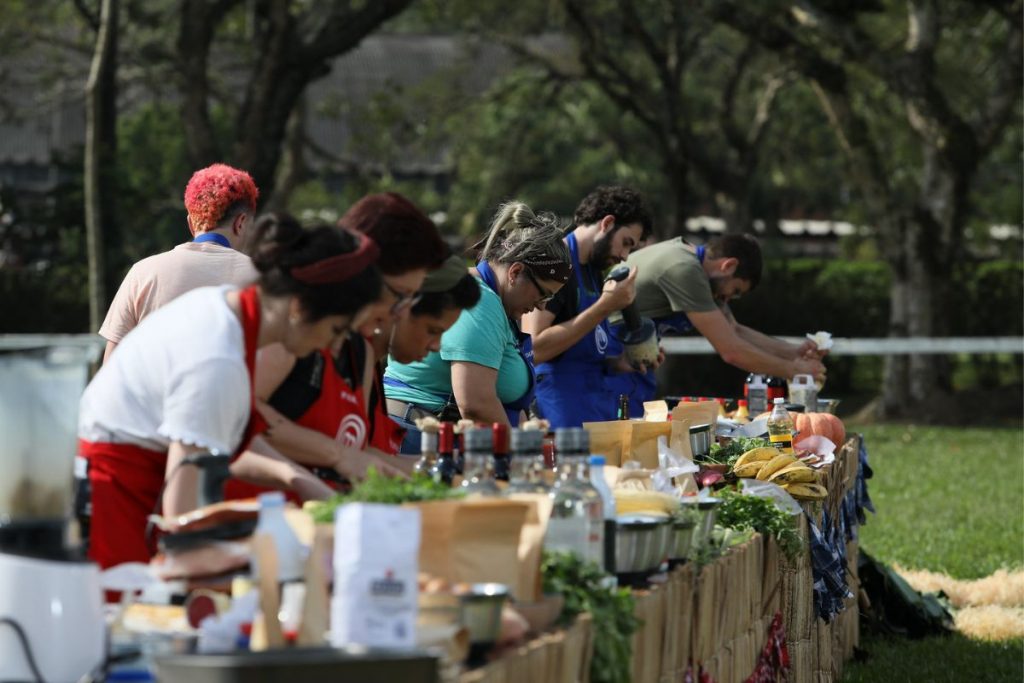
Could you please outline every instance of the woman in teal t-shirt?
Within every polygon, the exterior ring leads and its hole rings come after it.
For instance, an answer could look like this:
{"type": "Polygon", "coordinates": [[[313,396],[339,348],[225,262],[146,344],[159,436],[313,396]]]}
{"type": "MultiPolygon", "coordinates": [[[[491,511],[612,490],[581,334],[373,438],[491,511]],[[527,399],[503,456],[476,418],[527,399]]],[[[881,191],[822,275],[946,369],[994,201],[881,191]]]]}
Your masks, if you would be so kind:
{"type": "Polygon", "coordinates": [[[555,218],[549,215],[536,215],[527,205],[515,202],[503,205],[496,215],[482,244],[481,259],[469,272],[477,278],[482,297],[476,306],[463,312],[454,326],[442,336],[440,352],[433,352],[424,361],[408,364],[389,362],[384,381],[390,416],[405,424],[428,414],[467,418],[478,422],[518,425],[520,412],[528,407],[533,393],[532,351],[529,336],[520,332],[518,322],[523,314],[545,304],[571,278],[571,260],[555,218]],[[457,414],[445,407],[457,407],[457,414]]]}

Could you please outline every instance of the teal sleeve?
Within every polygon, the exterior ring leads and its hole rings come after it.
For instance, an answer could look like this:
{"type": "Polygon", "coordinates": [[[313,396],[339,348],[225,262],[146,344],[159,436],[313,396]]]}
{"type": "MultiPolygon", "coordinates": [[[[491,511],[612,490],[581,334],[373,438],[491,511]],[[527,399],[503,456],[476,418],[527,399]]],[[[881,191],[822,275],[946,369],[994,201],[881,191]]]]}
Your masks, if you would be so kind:
{"type": "Polygon", "coordinates": [[[449,362],[471,362],[497,370],[501,367],[504,350],[510,335],[507,319],[499,298],[491,290],[482,291],[482,298],[476,306],[463,312],[456,323],[442,336],[440,354],[442,359],[449,362]]]}

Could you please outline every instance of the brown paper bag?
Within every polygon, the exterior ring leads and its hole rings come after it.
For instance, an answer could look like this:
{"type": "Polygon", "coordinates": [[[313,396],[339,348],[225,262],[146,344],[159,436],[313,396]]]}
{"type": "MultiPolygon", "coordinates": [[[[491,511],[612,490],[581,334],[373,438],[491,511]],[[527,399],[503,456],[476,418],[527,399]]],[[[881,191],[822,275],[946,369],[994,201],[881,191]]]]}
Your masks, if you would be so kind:
{"type": "Polygon", "coordinates": [[[644,421],[667,421],[669,411],[667,402],[662,400],[644,402],[644,421]]]}
{"type": "Polygon", "coordinates": [[[607,465],[620,466],[622,462],[628,458],[630,433],[634,422],[627,420],[618,420],[614,421],[594,422],[586,422],[582,425],[588,432],[590,436],[590,447],[591,453],[605,456],[607,465]]]}
{"type": "Polygon", "coordinates": [[[520,565],[518,555],[521,533],[530,506],[524,502],[500,499],[475,499],[456,501],[439,501],[411,504],[420,509],[422,524],[419,563],[419,570],[455,583],[497,582],[513,587],[519,584],[520,565]]]}
{"type": "Polygon", "coordinates": [[[545,494],[534,494],[523,493],[511,495],[510,500],[527,503],[528,507],[524,524],[522,528],[518,550],[518,558],[520,567],[518,584],[511,587],[513,597],[518,601],[532,603],[538,602],[543,598],[541,567],[543,543],[552,508],[552,498],[545,494]]]}
{"type": "Polygon", "coordinates": [[[692,461],[693,457],[691,442],[689,436],[689,430],[693,423],[690,418],[680,418],[672,417],[669,444],[670,448],[692,461]]]}
{"type": "Polygon", "coordinates": [[[661,435],[667,438],[671,435],[672,425],[668,422],[638,422],[633,424],[630,441],[631,445],[629,459],[638,461],[645,469],[657,469],[659,465],[657,440],[661,435]]]}
{"type": "Polygon", "coordinates": [[[672,421],[686,419],[690,420],[691,426],[703,424],[707,424],[711,425],[711,433],[714,434],[719,410],[718,403],[713,401],[705,401],[697,403],[680,403],[672,410],[672,421]]]}

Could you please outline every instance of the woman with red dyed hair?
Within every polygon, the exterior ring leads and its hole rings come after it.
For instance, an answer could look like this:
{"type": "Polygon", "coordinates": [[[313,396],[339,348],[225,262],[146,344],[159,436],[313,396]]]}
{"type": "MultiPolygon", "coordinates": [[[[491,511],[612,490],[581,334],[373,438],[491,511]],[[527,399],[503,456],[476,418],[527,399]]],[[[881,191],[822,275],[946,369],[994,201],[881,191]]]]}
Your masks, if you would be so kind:
{"type": "Polygon", "coordinates": [[[272,427],[271,442],[285,454],[306,465],[317,467],[328,480],[334,472],[347,479],[361,479],[371,465],[386,474],[399,474],[401,462],[381,456],[398,454],[405,431],[388,417],[381,386],[382,370],[376,361],[385,359],[395,323],[408,316],[411,307],[420,300],[420,288],[428,272],[445,261],[449,252],[434,223],[406,198],[393,192],[366,196],[350,208],[338,223],[344,228],[369,235],[382,249],[377,264],[382,274],[383,285],[380,296],[371,306],[365,323],[339,344],[306,357],[297,357],[277,345],[260,351],[258,362],[257,387],[258,409],[272,427]]]}

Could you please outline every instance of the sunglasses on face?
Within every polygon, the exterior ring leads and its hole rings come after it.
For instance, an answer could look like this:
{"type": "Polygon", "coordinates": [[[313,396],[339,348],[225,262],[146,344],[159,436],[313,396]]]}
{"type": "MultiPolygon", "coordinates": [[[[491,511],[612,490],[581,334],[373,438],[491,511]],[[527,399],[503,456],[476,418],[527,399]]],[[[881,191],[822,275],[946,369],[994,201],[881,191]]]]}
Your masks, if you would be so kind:
{"type": "Polygon", "coordinates": [[[414,306],[422,299],[422,292],[403,293],[392,287],[384,278],[383,283],[396,300],[390,309],[391,315],[397,315],[414,306]]]}
{"type": "Polygon", "coordinates": [[[533,285],[538,291],[541,297],[535,304],[537,306],[542,306],[547,304],[554,298],[555,294],[549,292],[543,288],[528,266],[523,269],[524,271],[533,285]]]}

